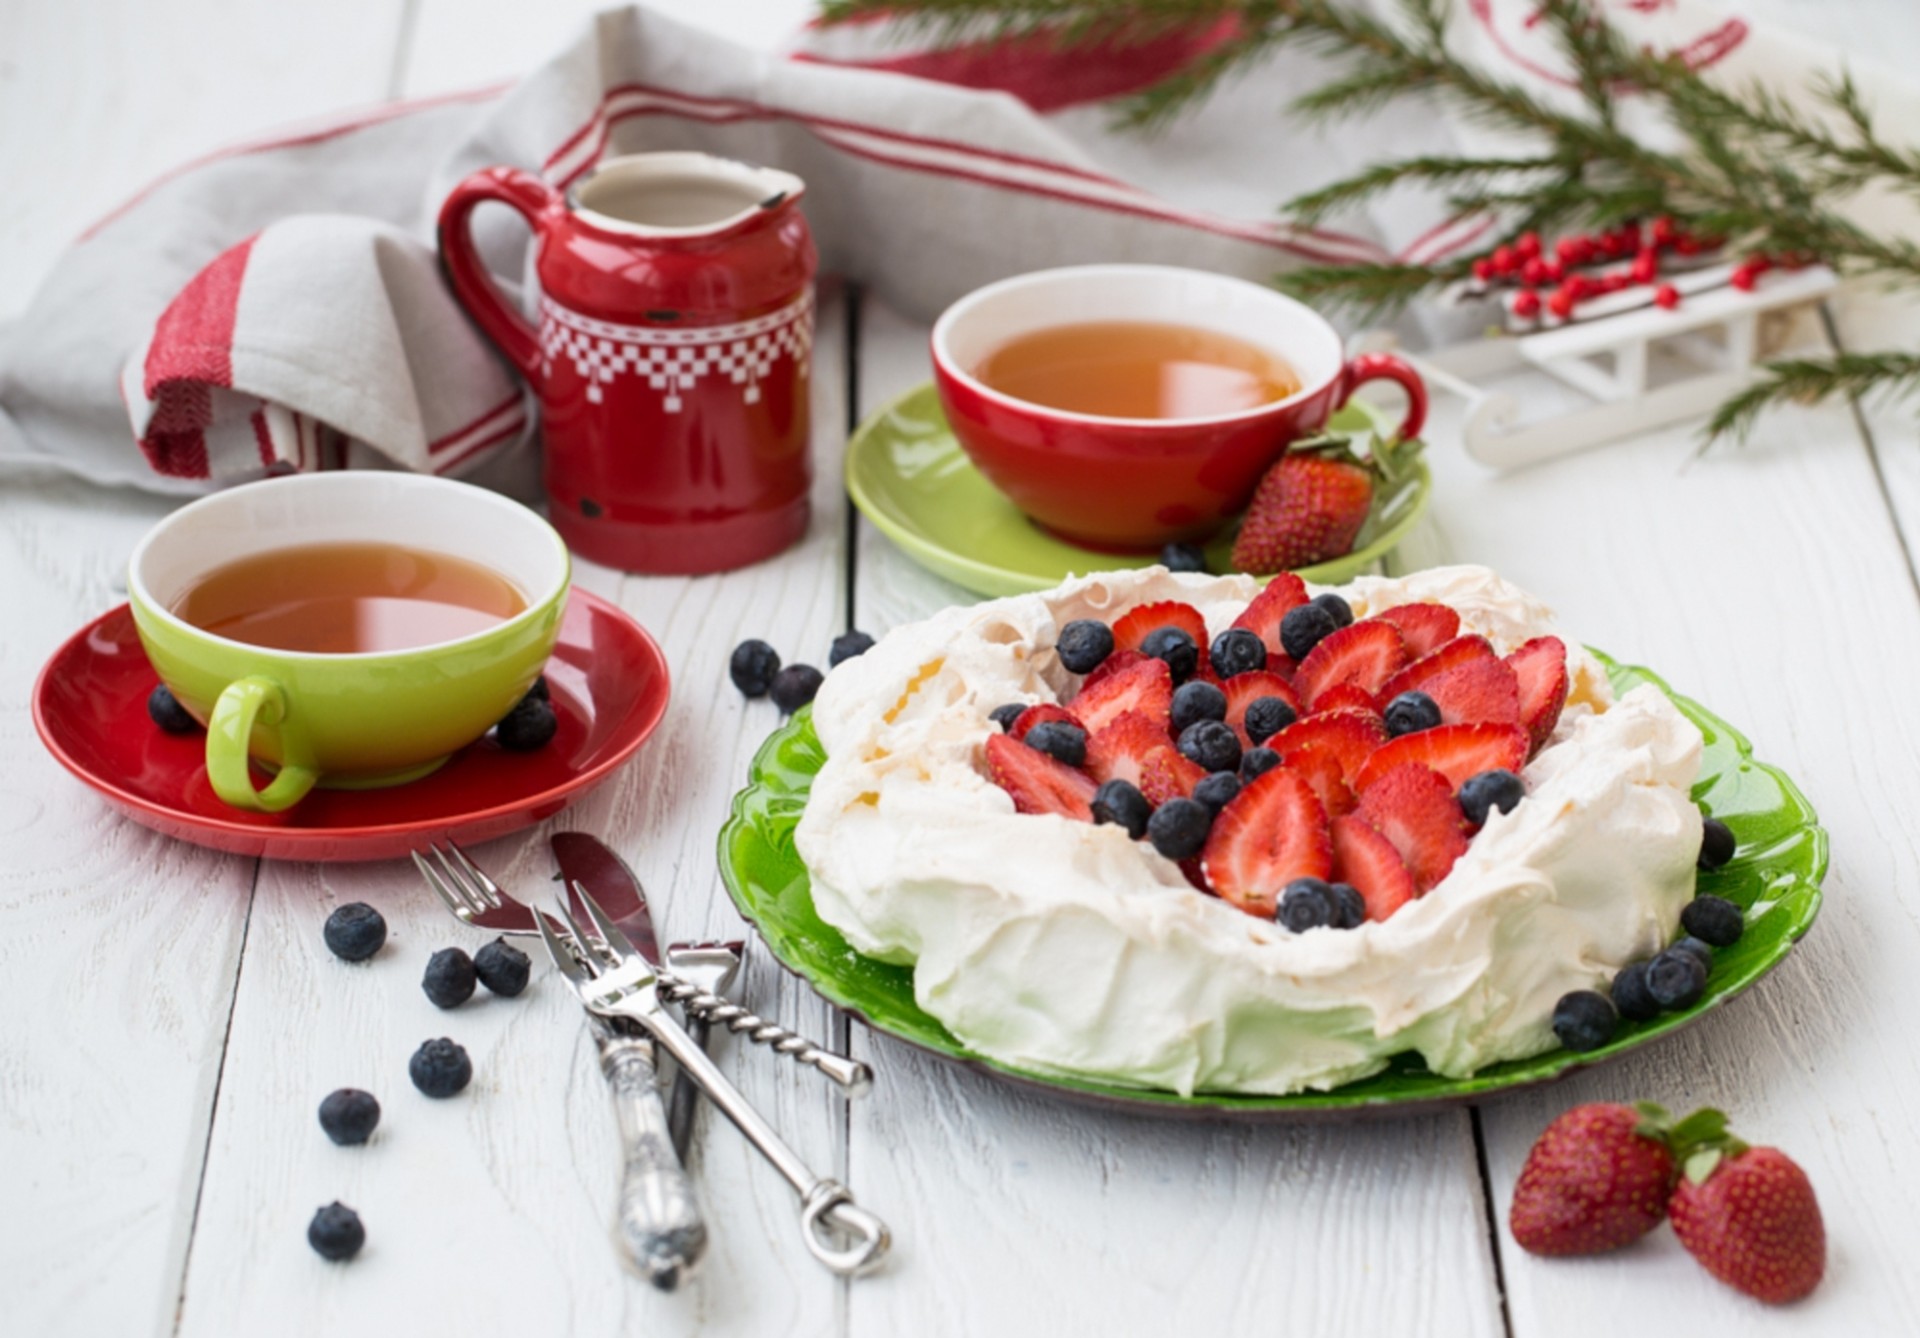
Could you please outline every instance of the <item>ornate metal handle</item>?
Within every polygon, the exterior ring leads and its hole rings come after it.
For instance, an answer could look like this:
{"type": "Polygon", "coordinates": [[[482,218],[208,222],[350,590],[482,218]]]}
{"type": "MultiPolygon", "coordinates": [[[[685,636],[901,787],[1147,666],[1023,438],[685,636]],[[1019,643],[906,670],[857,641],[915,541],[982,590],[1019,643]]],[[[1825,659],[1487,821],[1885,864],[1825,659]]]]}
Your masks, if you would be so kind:
{"type": "Polygon", "coordinates": [[[638,1273],[659,1290],[671,1292],[691,1273],[704,1255],[708,1237],[698,1201],[669,1136],[666,1114],[658,1088],[651,1039],[632,1036],[611,1036],[601,1043],[600,1060],[614,1099],[623,1148],[623,1173],[613,1231],[623,1256],[638,1273]]]}
{"type": "Polygon", "coordinates": [[[809,1040],[755,1014],[720,995],[710,993],[662,968],[656,968],[661,998],[681,1005],[690,1014],[745,1036],[754,1043],[768,1045],[778,1053],[819,1070],[855,1098],[871,1090],[873,1070],[864,1063],[822,1048],[809,1040]]]}

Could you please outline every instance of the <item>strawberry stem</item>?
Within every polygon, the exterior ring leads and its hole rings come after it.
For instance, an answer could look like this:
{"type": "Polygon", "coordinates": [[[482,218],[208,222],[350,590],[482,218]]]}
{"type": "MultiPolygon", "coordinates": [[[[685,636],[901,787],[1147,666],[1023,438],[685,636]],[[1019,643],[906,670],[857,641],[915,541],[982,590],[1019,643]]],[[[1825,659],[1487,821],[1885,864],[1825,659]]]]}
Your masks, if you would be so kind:
{"type": "Polygon", "coordinates": [[[1634,1107],[1642,1117],[1635,1130],[1636,1134],[1664,1143],[1683,1167],[1688,1179],[1698,1184],[1710,1176],[1724,1158],[1738,1156],[1749,1146],[1729,1131],[1725,1114],[1714,1108],[1699,1108],[1676,1122],[1662,1106],[1649,1102],[1640,1102],[1634,1107]]]}

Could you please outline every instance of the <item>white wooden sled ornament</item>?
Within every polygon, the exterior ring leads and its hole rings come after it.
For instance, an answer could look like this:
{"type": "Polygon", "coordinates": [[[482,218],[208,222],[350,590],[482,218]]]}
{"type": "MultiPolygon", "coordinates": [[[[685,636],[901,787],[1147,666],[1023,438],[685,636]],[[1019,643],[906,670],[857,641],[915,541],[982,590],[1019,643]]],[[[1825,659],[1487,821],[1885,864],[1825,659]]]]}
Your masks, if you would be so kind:
{"type": "MultiPolygon", "coordinates": [[[[1761,317],[1825,298],[1837,286],[1837,276],[1825,264],[1764,273],[1749,292],[1731,286],[1732,263],[1662,277],[1682,293],[1681,305],[1670,310],[1653,305],[1644,286],[1584,302],[1574,321],[1520,333],[1473,341],[1422,354],[1398,350],[1436,390],[1458,395],[1469,403],[1462,430],[1467,453],[1482,464],[1501,469],[1521,467],[1662,427],[1706,412],[1754,378],[1757,360],[1772,353],[1761,348],[1761,317]],[[1546,373],[1578,393],[1588,406],[1520,421],[1519,399],[1483,384],[1525,370],[1546,373]]],[[[1361,346],[1382,349],[1396,342],[1390,334],[1362,337],[1361,346]]]]}

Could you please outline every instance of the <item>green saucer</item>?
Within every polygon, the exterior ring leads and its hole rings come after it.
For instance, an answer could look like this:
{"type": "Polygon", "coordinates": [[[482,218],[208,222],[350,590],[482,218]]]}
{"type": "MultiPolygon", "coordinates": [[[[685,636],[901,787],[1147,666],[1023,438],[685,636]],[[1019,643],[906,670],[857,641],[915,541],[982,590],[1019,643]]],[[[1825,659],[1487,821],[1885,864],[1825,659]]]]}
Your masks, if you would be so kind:
{"type": "MultiPolygon", "coordinates": [[[[867,418],[850,440],[845,462],[846,488],[859,510],[920,565],[978,594],[1003,596],[1049,589],[1075,574],[1150,566],[1158,557],[1117,555],[1077,546],[1038,528],[972,465],[946,423],[932,382],[906,393],[867,418]]],[[[1424,462],[1417,462],[1406,485],[1396,494],[1380,497],[1351,554],[1298,570],[1302,579],[1319,584],[1341,584],[1369,569],[1400,542],[1428,505],[1432,482],[1424,462]]],[[[1392,424],[1355,400],[1337,413],[1328,425],[1336,430],[1387,432],[1392,424]]],[[[1207,547],[1211,569],[1230,571],[1231,526],[1207,547]]]]}
{"type": "Polygon", "coordinates": [[[1736,730],[1644,669],[1616,664],[1602,657],[1617,693],[1648,682],[1661,689],[1703,733],[1706,751],[1692,797],[1708,812],[1730,824],[1739,850],[1728,866],[1698,876],[1698,891],[1732,899],[1746,910],[1746,930],[1737,944],[1717,950],[1704,997],[1690,1008],[1643,1022],[1623,1022],[1610,1045],[1584,1054],[1558,1049],[1533,1058],[1496,1064],[1464,1080],[1432,1074],[1415,1055],[1400,1055],[1380,1074],[1327,1092],[1250,1096],[1199,1093],[1191,1097],[1104,1081],[1028,1073],[975,1055],[916,1004],[910,969],[860,956],[813,908],[807,871],[795,850],[793,833],[824,755],[805,708],[766,740],[720,836],[719,861],[724,880],[740,913],[755,924],[773,955],[831,1001],[881,1031],[942,1057],[1060,1097],[1162,1117],[1261,1120],[1348,1119],[1370,1113],[1397,1115],[1477,1099],[1558,1078],[1574,1070],[1611,1059],[1677,1031],[1730,1000],[1776,967],[1811,926],[1819,910],[1828,839],[1808,801],[1785,774],[1752,758],[1750,744],[1736,730]]]}

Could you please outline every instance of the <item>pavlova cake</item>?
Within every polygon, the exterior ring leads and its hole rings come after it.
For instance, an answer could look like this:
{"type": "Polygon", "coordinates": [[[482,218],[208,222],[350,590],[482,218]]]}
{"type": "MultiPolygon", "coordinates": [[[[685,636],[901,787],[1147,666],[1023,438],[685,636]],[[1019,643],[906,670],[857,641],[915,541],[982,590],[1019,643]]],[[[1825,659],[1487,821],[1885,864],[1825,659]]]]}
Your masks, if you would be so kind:
{"type": "Polygon", "coordinates": [[[1701,765],[1700,733],[1652,686],[1614,697],[1601,665],[1560,631],[1548,607],[1481,567],[1451,567],[1315,593],[1287,574],[1268,583],[1146,570],[1079,578],[1048,592],[959,607],[895,632],[830,674],[814,705],[814,725],[827,754],[795,835],[819,913],[864,954],[913,966],[917,1002],[973,1051],[1019,1068],[1177,1091],[1275,1094],[1334,1087],[1375,1073],[1404,1051],[1451,1078],[1556,1047],[1555,1006],[1669,944],[1693,891],[1703,820],[1689,793],[1701,765]]]}

